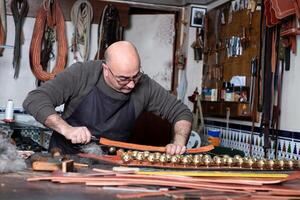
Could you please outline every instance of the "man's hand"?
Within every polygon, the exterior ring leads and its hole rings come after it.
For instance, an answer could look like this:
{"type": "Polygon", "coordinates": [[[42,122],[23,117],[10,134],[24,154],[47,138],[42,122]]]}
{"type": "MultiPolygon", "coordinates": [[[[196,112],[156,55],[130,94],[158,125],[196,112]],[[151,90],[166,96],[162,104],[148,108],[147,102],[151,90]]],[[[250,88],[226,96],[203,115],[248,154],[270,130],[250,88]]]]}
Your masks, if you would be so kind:
{"type": "Polygon", "coordinates": [[[174,144],[171,143],[171,144],[166,145],[166,153],[170,155],[182,154],[186,152],[186,146],[185,146],[174,144]]]}
{"type": "Polygon", "coordinates": [[[171,155],[178,154],[182,154],[186,152],[186,148],[185,144],[186,144],[191,131],[191,122],[184,120],[179,120],[181,121],[177,121],[174,126],[174,133],[173,142],[167,145],[166,148],[166,153],[170,154],[171,155]]]}
{"type": "Polygon", "coordinates": [[[53,114],[49,116],[48,116],[45,122],[45,125],[50,128],[54,130],[63,135],[66,139],[71,140],[71,141],[73,144],[78,143],[83,143],[81,144],[87,143],[91,141],[91,134],[87,127],[74,127],[70,125],[58,115],[57,114],[53,114]]]}
{"type": "Polygon", "coordinates": [[[74,144],[78,143],[85,144],[90,142],[91,140],[91,134],[89,130],[85,127],[70,127],[62,133],[65,137],[66,139],[71,140],[72,143],[74,144]]]}

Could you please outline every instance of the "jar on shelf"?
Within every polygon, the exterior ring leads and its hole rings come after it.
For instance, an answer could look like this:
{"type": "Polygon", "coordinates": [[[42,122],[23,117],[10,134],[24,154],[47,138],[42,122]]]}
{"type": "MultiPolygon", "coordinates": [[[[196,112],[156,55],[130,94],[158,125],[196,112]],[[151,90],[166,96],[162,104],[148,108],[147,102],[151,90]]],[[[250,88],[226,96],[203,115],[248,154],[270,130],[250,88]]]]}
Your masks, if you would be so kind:
{"type": "Polygon", "coordinates": [[[225,96],[225,101],[234,101],[234,96],[233,87],[233,83],[232,85],[229,81],[227,84],[225,96]]]}

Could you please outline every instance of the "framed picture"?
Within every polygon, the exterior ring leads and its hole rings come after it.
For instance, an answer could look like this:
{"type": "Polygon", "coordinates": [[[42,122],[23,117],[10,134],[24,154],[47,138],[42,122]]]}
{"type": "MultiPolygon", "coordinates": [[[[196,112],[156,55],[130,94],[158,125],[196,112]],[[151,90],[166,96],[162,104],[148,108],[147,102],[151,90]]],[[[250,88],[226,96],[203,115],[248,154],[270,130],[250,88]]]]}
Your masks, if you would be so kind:
{"type": "Polygon", "coordinates": [[[200,27],[200,28],[204,27],[204,22],[206,10],[206,8],[200,7],[191,7],[191,13],[190,26],[193,27],[200,27]]]}

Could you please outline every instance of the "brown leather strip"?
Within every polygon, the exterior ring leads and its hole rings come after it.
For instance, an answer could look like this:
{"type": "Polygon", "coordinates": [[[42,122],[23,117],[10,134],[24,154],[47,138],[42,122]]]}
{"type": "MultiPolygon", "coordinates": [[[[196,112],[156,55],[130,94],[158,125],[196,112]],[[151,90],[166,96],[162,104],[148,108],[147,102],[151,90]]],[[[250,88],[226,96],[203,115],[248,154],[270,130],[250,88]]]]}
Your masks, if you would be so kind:
{"type": "MultiPolygon", "coordinates": [[[[144,151],[164,152],[166,152],[166,148],[165,147],[151,146],[135,144],[131,143],[127,143],[123,142],[115,141],[104,138],[100,138],[100,139],[99,143],[104,145],[117,147],[122,148],[137,150],[144,151]]],[[[199,148],[189,149],[187,149],[187,153],[196,153],[207,152],[215,148],[214,147],[213,145],[207,145],[209,146],[204,146],[199,148]]]]}
{"type": "MultiPolygon", "coordinates": [[[[0,18],[0,45],[4,45],[5,43],[6,36],[5,33],[3,25],[2,26],[1,15],[0,18]]],[[[4,50],[4,48],[0,48],[0,55],[1,57],[4,50]]]]}
{"type": "Polygon", "coordinates": [[[274,184],[278,184],[284,181],[286,180],[277,178],[276,179],[260,178],[257,179],[253,178],[246,178],[226,177],[214,177],[213,179],[210,177],[188,177],[174,176],[168,175],[170,176],[164,175],[166,176],[160,175],[149,175],[129,174],[116,174],[117,177],[124,178],[133,178],[138,179],[149,178],[155,180],[166,180],[179,181],[198,182],[223,183],[221,184],[232,184],[251,185],[255,185],[274,184]]]}
{"type": "Polygon", "coordinates": [[[54,78],[56,74],[57,74],[64,70],[66,63],[68,50],[67,45],[67,41],[65,33],[65,26],[64,17],[58,2],[58,0],[53,0],[53,11],[50,17],[50,8],[47,10],[44,8],[48,6],[43,3],[43,4],[38,11],[36,18],[33,34],[30,46],[30,61],[31,69],[33,73],[39,80],[46,81],[54,78]],[[51,25],[55,25],[56,32],[57,46],[58,50],[56,60],[56,65],[50,73],[43,70],[41,63],[41,57],[42,42],[46,25],[46,24],[51,25]]]}

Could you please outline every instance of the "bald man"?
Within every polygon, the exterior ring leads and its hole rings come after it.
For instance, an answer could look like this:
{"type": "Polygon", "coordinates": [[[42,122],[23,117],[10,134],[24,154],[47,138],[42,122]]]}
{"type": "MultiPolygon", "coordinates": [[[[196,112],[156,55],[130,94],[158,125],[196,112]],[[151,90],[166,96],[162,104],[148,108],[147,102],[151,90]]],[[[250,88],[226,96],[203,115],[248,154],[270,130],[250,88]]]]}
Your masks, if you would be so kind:
{"type": "Polygon", "coordinates": [[[65,153],[74,154],[79,152],[78,145],[90,143],[92,135],[98,138],[103,137],[115,140],[127,142],[130,138],[134,125],[135,121],[143,111],[149,111],[167,120],[173,124],[174,135],[172,141],[166,147],[166,153],[173,155],[183,153],[187,150],[185,146],[191,130],[192,113],[188,108],[167,91],[141,71],[140,62],[140,58],[136,49],[130,42],[123,41],[119,41],[108,47],[104,56],[106,60],[98,61],[90,61],[82,63],[76,63],[71,66],[58,75],[52,80],[48,81],[40,87],[30,92],[23,103],[23,108],[38,121],[42,123],[46,126],[54,130],[50,140],[49,149],[56,147],[60,148],[65,153]],[[62,116],[58,115],[54,108],[64,103],[64,111],[62,116]]]}

